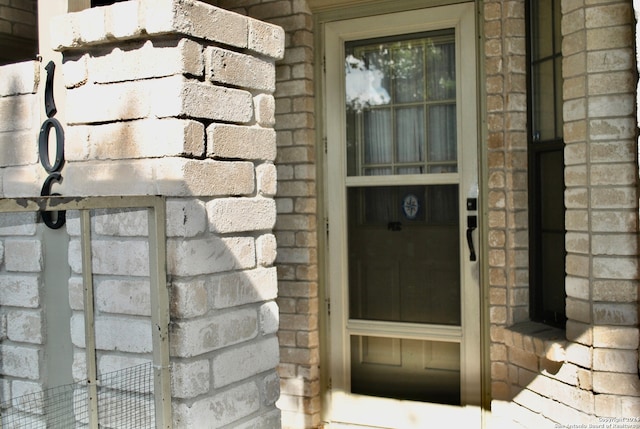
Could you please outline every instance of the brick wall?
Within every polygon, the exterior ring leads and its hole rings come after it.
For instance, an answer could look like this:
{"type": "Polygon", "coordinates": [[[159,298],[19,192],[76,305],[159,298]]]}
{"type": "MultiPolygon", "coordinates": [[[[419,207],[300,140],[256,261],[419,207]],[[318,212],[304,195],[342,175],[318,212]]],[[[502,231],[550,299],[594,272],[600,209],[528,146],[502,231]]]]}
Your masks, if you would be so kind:
{"type": "Polygon", "coordinates": [[[281,397],[278,404],[283,413],[283,427],[299,428],[318,427],[321,422],[320,377],[318,268],[316,184],[316,153],[315,130],[312,15],[305,1],[219,0],[217,5],[281,26],[286,32],[286,49],[284,58],[277,63],[276,76],[276,123],[278,151],[276,162],[278,173],[278,190],[276,198],[278,214],[275,230],[278,243],[277,265],[279,282],[280,330],[278,334],[281,354],[279,372],[281,379],[281,397]]]}
{"type": "Polygon", "coordinates": [[[635,98],[635,73],[632,5],[629,1],[587,2],[562,2],[564,106],[566,237],[567,255],[566,308],[568,320],[565,332],[528,322],[526,159],[524,1],[485,1],[484,5],[485,63],[487,96],[489,215],[489,283],[491,334],[492,411],[495,417],[517,422],[526,427],[541,427],[553,424],[595,424],[598,417],[632,417],[640,414],[640,382],[638,375],[637,172],[634,102],[635,98]]]}
{"type": "MultiPolygon", "coordinates": [[[[284,34],[279,27],[196,1],[153,0],[122,3],[61,16],[54,21],[53,48],[62,52],[64,59],[56,71],[65,83],[64,121],[66,161],[60,172],[65,180],[52,189],[66,196],[157,195],[167,196],[167,259],[171,298],[170,350],[172,369],[172,400],[174,427],[200,427],[239,426],[280,427],[280,412],[274,405],[280,394],[276,368],[279,362],[276,257],[276,240],[272,230],[276,221],[275,193],[277,188],[275,114],[275,61],[284,55],[284,34]]],[[[96,303],[96,335],[99,371],[120,369],[149,359],[151,348],[148,287],[148,254],[146,213],[138,211],[104,211],[93,213],[92,245],[96,303]]],[[[49,337],[38,318],[44,310],[41,302],[45,284],[38,250],[43,246],[35,232],[43,229],[34,216],[11,221],[0,229],[3,263],[0,272],[0,305],[3,400],[24,391],[26,386],[46,387],[46,371],[41,366],[43,345],[49,337]]],[[[0,167],[3,197],[36,196],[48,174],[39,163],[36,140],[44,116],[39,109],[43,102],[44,64],[30,62],[0,67],[0,144],[4,155],[0,167]]],[[[71,339],[74,347],[73,378],[85,378],[79,219],[71,214],[66,227],[69,240],[71,339]]]]}

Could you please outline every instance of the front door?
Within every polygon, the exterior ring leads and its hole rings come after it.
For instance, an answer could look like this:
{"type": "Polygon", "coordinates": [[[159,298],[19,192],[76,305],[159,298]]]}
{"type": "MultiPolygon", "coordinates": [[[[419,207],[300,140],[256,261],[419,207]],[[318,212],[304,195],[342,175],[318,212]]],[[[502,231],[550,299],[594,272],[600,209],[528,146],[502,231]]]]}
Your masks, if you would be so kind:
{"type": "Polygon", "coordinates": [[[328,271],[330,370],[330,420],[333,425],[350,424],[378,427],[424,428],[444,417],[449,424],[462,420],[475,426],[480,423],[480,328],[477,254],[477,147],[475,25],[473,2],[450,6],[332,22],[325,24],[325,77],[327,156],[328,271]]]}

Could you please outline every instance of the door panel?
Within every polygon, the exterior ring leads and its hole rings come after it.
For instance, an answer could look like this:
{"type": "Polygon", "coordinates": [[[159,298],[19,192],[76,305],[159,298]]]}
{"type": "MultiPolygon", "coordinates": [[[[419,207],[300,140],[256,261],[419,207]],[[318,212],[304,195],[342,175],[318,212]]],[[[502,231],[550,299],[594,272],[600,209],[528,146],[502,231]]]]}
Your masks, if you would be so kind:
{"type": "Polygon", "coordinates": [[[479,292],[477,262],[471,261],[466,238],[466,197],[477,197],[477,144],[474,3],[325,23],[326,74],[325,79],[327,151],[327,206],[330,225],[328,243],[328,294],[332,302],[329,324],[331,384],[329,422],[385,427],[420,428],[442,416],[453,423],[480,425],[480,394],[480,365],[479,292]]]}

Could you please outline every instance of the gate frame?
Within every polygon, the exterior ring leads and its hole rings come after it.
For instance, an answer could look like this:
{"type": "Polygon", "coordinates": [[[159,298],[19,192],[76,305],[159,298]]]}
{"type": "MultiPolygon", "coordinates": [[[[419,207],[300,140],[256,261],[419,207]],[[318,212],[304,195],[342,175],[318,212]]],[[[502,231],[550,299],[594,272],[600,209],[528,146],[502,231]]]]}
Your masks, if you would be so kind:
{"type": "Polygon", "coordinates": [[[166,256],[166,198],[161,196],[122,196],[82,197],[50,196],[48,197],[32,197],[0,198],[0,213],[35,212],[45,212],[75,210],[80,211],[83,284],[87,376],[88,392],[89,427],[98,429],[97,363],[96,355],[92,260],[91,245],[91,210],[100,209],[121,209],[138,208],[147,209],[148,217],[149,268],[154,380],[154,401],[155,423],[157,429],[172,429],[171,406],[171,387],[169,345],[169,327],[170,319],[166,256]]]}

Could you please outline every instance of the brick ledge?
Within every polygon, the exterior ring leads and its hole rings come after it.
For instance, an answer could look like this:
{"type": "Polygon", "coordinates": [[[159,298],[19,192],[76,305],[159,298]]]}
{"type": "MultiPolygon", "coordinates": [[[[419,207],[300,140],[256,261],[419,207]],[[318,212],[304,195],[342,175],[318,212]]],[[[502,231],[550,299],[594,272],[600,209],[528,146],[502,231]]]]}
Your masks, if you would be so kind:
{"type": "Polygon", "coordinates": [[[536,322],[528,321],[523,322],[507,327],[503,327],[504,331],[504,341],[507,346],[517,348],[534,353],[539,357],[544,358],[556,362],[565,362],[567,341],[564,330],[546,325],[536,322]]]}

